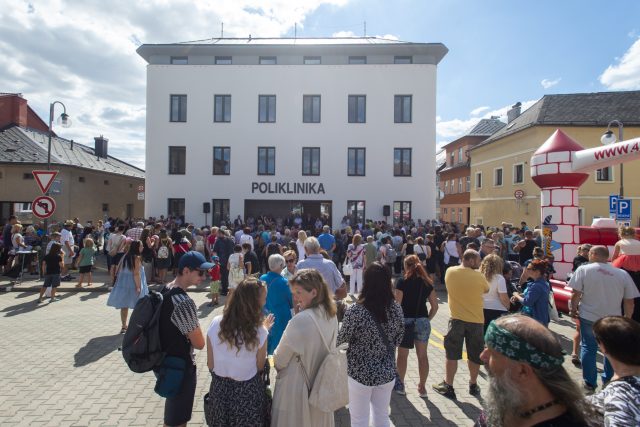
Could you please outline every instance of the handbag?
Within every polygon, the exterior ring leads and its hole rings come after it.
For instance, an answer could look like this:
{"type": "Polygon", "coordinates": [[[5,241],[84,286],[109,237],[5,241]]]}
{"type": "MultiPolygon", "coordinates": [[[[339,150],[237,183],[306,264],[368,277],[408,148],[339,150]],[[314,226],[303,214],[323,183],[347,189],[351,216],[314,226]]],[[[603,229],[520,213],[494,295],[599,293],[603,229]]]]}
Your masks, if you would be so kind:
{"type": "MultiPolygon", "coordinates": [[[[309,404],[323,412],[333,412],[349,404],[348,381],[346,351],[348,344],[344,343],[339,346],[329,347],[315,318],[311,317],[319,332],[323,343],[328,352],[321,364],[318,370],[313,384],[311,385],[309,381],[309,376],[299,355],[297,357],[303,372],[309,395],[309,404]]],[[[331,339],[331,344],[335,343],[336,335],[336,330],[331,339]]]]}
{"type": "Polygon", "coordinates": [[[350,260],[347,260],[347,262],[343,264],[342,271],[345,276],[351,276],[353,273],[353,268],[350,260]]]}
{"type": "Polygon", "coordinates": [[[554,295],[552,290],[549,291],[548,302],[549,319],[552,321],[558,322],[560,319],[557,308],[556,307],[554,295]]]}
{"type": "Polygon", "coordinates": [[[449,255],[449,259],[448,266],[455,266],[459,265],[459,257],[455,257],[450,254],[446,246],[446,242],[444,248],[445,248],[445,252],[449,255]]]}
{"type": "Polygon", "coordinates": [[[154,373],[157,379],[154,389],[155,392],[162,397],[167,398],[175,397],[179,392],[181,390],[186,368],[186,362],[183,358],[172,356],[165,356],[160,366],[154,369],[154,373]]]}
{"type": "Polygon", "coordinates": [[[265,393],[263,404],[263,422],[265,427],[270,427],[271,423],[272,409],[272,405],[273,399],[271,390],[269,386],[270,384],[270,363],[267,357],[261,376],[262,380],[264,384],[264,395],[265,393]]]}

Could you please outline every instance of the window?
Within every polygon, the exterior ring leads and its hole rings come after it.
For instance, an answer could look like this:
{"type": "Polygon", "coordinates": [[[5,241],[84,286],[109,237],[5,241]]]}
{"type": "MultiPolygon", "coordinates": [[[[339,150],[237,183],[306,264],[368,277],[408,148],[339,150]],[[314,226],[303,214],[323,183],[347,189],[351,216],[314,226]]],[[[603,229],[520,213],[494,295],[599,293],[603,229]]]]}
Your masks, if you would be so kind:
{"type": "Polygon", "coordinates": [[[463,149],[461,146],[458,150],[458,163],[463,163],[464,160],[463,155],[463,149]]]}
{"type": "Polygon", "coordinates": [[[231,122],[231,95],[214,95],[214,122],[231,122]]]}
{"type": "Polygon", "coordinates": [[[406,221],[411,219],[411,201],[394,201],[394,205],[393,216],[394,221],[406,221]]]}
{"type": "Polygon", "coordinates": [[[303,62],[306,65],[320,65],[321,63],[321,57],[319,56],[305,56],[303,62]]]}
{"type": "Polygon", "coordinates": [[[85,183],[85,177],[82,177],[82,176],[78,178],[78,181],[81,183],[85,183]]]}
{"type": "Polygon", "coordinates": [[[395,95],[394,100],[394,123],[411,123],[412,119],[412,95],[395,95]]]}
{"type": "Polygon", "coordinates": [[[352,227],[358,224],[364,224],[365,218],[365,201],[361,201],[349,200],[347,203],[347,214],[351,221],[351,225],[352,227]]]}
{"type": "Polygon", "coordinates": [[[316,176],[320,175],[320,148],[316,147],[303,147],[302,152],[302,176],[316,176]]]}
{"type": "Polygon", "coordinates": [[[411,176],[411,148],[394,148],[394,176],[411,176]]]}
{"type": "Polygon", "coordinates": [[[23,173],[23,179],[26,180],[33,180],[34,178],[33,174],[31,173],[23,173]]]}
{"type": "Polygon", "coordinates": [[[476,189],[481,189],[482,187],[482,172],[477,172],[476,175],[476,180],[475,185],[476,189]]]}
{"type": "Polygon", "coordinates": [[[458,221],[459,223],[463,223],[463,212],[462,208],[459,208],[458,211],[458,221]]]}
{"type": "Polygon", "coordinates": [[[232,57],[230,56],[215,56],[215,64],[218,65],[231,65],[232,63],[232,57]]]}
{"type": "Polygon", "coordinates": [[[466,179],[466,192],[470,192],[471,185],[470,184],[470,176],[467,176],[466,179]]]}
{"type": "Polygon", "coordinates": [[[170,63],[174,65],[187,65],[188,63],[188,57],[184,56],[172,56],[170,59],[170,63]]]}
{"type": "Polygon", "coordinates": [[[213,147],[213,175],[230,175],[230,147],[213,147]]]}
{"type": "Polygon", "coordinates": [[[185,198],[168,198],[168,204],[167,213],[169,217],[180,217],[185,215],[185,198]]]}
{"type": "Polygon", "coordinates": [[[463,183],[462,178],[459,178],[458,181],[458,193],[462,193],[463,191],[463,183]]]}
{"type": "Polygon", "coordinates": [[[446,180],[444,182],[444,193],[447,194],[448,194],[448,186],[449,182],[450,181],[446,180]]]}
{"type": "Polygon", "coordinates": [[[212,199],[212,224],[221,224],[225,223],[230,225],[230,199],[212,199]]]}
{"type": "Polygon", "coordinates": [[[444,215],[446,215],[448,214],[448,208],[444,208],[444,213],[443,211],[444,215]]]}
{"type": "Polygon", "coordinates": [[[455,163],[455,154],[456,153],[452,152],[450,154],[450,166],[453,166],[455,163]]]}
{"type": "Polygon", "coordinates": [[[182,146],[169,146],[169,174],[186,174],[186,147],[182,146]]]}
{"type": "Polygon", "coordinates": [[[522,184],[524,181],[524,165],[522,164],[515,164],[513,167],[513,184],[522,184]]]}
{"type": "Polygon", "coordinates": [[[260,56],[259,59],[259,64],[262,65],[276,65],[277,63],[277,57],[273,56],[260,56]]]}
{"type": "Polygon", "coordinates": [[[132,218],[134,217],[133,212],[133,205],[132,203],[128,203],[127,205],[126,203],[126,217],[128,218],[132,218]]]}
{"type": "Polygon", "coordinates": [[[494,171],[494,186],[498,187],[503,185],[503,168],[495,168],[494,171]]]}
{"type": "Polygon", "coordinates": [[[276,123],[276,95],[259,95],[259,123],[276,123]]]}
{"type": "Polygon", "coordinates": [[[258,175],[275,175],[275,147],[258,147],[258,175]]]}
{"type": "Polygon", "coordinates": [[[613,182],[613,172],[612,167],[605,167],[607,168],[598,169],[596,172],[596,182],[613,182]]]}
{"type": "Polygon", "coordinates": [[[366,95],[348,95],[348,123],[366,123],[366,95]]]}
{"type": "Polygon", "coordinates": [[[348,148],[348,176],[365,176],[366,158],[366,148],[348,148]]]}
{"type": "Polygon", "coordinates": [[[321,95],[303,95],[303,123],[320,123],[321,117],[321,95]]]}
{"type": "Polygon", "coordinates": [[[367,62],[367,57],[365,56],[349,56],[349,64],[366,64],[367,62]]]}
{"type": "Polygon", "coordinates": [[[456,193],[455,183],[455,179],[451,179],[451,186],[450,184],[451,189],[451,193],[454,194],[456,193]]]}
{"type": "Polygon", "coordinates": [[[394,59],[394,64],[412,64],[412,56],[395,56],[394,59]]]}
{"type": "Polygon", "coordinates": [[[187,122],[187,95],[170,95],[170,122],[187,122]]]}
{"type": "Polygon", "coordinates": [[[104,185],[110,185],[110,184],[109,180],[104,180],[104,185]]]}

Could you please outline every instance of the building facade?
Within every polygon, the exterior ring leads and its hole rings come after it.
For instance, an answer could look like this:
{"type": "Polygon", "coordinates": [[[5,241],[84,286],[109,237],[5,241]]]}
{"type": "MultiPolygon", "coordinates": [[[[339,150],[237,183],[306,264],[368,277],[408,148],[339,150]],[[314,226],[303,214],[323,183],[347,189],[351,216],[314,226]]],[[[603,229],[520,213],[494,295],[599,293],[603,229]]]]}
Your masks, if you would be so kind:
{"type": "MultiPolygon", "coordinates": [[[[640,116],[637,109],[640,104],[640,91],[547,95],[521,114],[517,105],[510,112],[512,120],[502,129],[486,140],[471,149],[471,223],[497,225],[504,221],[519,225],[522,220],[531,225],[541,225],[540,190],[530,178],[530,161],[533,154],[553,133],[556,129],[560,129],[585,148],[601,146],[601,138],[611,120],[620,120],[624,125],[624,140],[640,137],[640,116]],[[516,198],[516,190],[522,198],[516,198]]],[[[592,172],[590,177],[580,188],[579,220],[581,225],[590,225],[594,218],[609,217],[608,195],[619,193],[620,181],[620,166],[613,166],[592,172]]],[[[640,175],[639,160],[624,165],[625,198],[634,200],[632,225],[640,225],[640,175]]],[[[617,127],[612,127],[613,132],[617,137],[617,127]]]]}
{"type": "Polygon", "coordinates": [[[507,125],[496,118],[482,119],[475,125],[462,137],[448,144],[444,147],[446,155],[446,166],[439,171],[440,189],[444,195],[440,202],[440,218],[445,221],[464,224],[470,224],[470,200],[471,178],[469,150],[505,126],[507,125]]]}
{"type": "Polygon", "coordinates": [[[442,44],[407,43],[373,38],[349,38],[345,39],[218,39],[200,44],[143,45],[137,51],[147,62],[147,177],[145,215],[185,215],[187,221],[220,223],[240,215],[244,217],[263,215],[282,217],[295,214],[323,217],[336,227],[345,215],[358,223],[366,219],[434,218],[435,212],[435,115],[437,65],[448,51],[442,44]]]}

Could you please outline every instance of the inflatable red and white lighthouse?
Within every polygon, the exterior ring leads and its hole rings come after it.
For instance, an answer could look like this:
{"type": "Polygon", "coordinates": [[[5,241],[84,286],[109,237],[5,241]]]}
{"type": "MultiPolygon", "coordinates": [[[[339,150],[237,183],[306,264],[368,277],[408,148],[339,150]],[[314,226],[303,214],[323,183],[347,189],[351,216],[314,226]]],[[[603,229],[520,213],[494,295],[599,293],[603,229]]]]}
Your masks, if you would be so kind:
{"type": "Polygon", "coordinates": [[[547,252],[551,252],[555,259],[554,265],[558,278],[563,280],[572,269],[572,261],[575,256],[579,240],[578,234],[579,216],[579,187],[588,179],[590,171],[633,160],[640,158],[640,138],[624,141],[608,146],[585,149],[558,128],[551,136],[532,156],[530,171],[532,179],[541,188],[541,215],[543,226],[544,242],[547,252]]]}

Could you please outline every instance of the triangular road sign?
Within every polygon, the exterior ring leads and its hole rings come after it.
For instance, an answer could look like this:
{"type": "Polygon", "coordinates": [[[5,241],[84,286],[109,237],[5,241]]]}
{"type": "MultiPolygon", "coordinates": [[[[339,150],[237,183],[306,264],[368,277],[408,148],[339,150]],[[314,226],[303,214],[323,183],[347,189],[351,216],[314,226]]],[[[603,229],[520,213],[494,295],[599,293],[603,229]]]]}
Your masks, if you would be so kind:
{"type": "Polygon", "coordinates": [[[53,182],[55,177],[59,171],[55,170],[33,170],[32,173],[34,176],[37,183],[43,194],[46,194],[53,182]]]}

